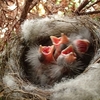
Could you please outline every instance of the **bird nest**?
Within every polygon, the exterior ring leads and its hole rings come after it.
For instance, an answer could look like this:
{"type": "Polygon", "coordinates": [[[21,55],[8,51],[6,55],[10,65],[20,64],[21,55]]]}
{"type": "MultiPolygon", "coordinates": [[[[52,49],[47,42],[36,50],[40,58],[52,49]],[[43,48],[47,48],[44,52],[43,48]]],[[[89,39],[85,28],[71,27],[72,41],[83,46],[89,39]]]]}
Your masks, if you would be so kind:
{"type": "MultiPolygon", "coordinates": [[[[99,52],[100,44],[100,27],[99,23],[93,20],[86,16],[84,17],[76,17],[72,18],[66,17],[61,18],[53,16],[49,16],[51,17],[41,19],[37,19],[29,21],[25,21],[25,23],[23,23],[21,27],[22,27],[21,34],[18,34],[12,37],[4,50],[0,56],[0,60],[1,64],[0,69],[1,80],[0,91],[0,96],[2,92],[2,99],[5,100],[68,100],[76,100],[80,100],[80,98],[84,98],[89,100],[93,100],[95,99],[88,99],[88,93],[90,92],[89,91],[84,89],[84,91],[83,91],[82,86],[85,88],[84,85],[85,83],[80,82],[82,81],[81,78],[84,81],[83,77],[91,75],[90,70],[91,70],[91,66],[90,65],[99,63],[100,61],[100,56],[99,52]],[[26,62],[25,64],[25,55],[31,46],[38,45],[47,45],[50,41],[50,35],[59,36],[61,35],[61,33],[67,34],[68,36],[75,33],[81,35],[81,34],[85,34],[91,38],[90,40],[92,45],[92,49],[91,53],[92,57],[89,62],[86,69],[81,73],[77,77],[68,79],[69,78],[59,81],[61,82],[55,82],[55,84],[49,88],[43,87],[33,83],[30,78],[27,78],[27,74],[24,72],[29,71],[28,69],[29,66],[30,67],[26,62]],[[80,94],[82,92],[87,96],[84,96],[80,94]],[[88,32],[86,31],[84,30],[88,30],[88,32]],[[32,25],[32,28],[28,28],[31,27],[32,25]],[[75,82],[77,85],[74,84],[75,82]],[[38,23],[40,22],[41,24],[38,23]],[[85,31],[86,33],[83,32],[85,31]],[[28,67],[27,67],[24,66],[28,66],[28,67]]],[[[89,85],[88,83],[92,83],[92,80],[88,80],[86,84],[89,85]]],[[[92,95],[89,95],[90,98],[93,98],[94,94],[90,94],[92,95]]],[[[91,90],[91,86],[87,89],[91,90]]]]}

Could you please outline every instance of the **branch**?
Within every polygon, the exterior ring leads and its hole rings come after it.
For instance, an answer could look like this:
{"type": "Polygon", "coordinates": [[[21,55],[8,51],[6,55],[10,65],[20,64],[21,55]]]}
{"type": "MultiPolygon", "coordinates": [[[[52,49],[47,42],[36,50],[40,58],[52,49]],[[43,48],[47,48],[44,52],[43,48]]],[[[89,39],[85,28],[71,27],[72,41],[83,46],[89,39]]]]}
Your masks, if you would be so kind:
{"type": "Polygon", "coordinates": [[[75,14],[80,15],[79,11],[80,12],[91,0],[84,0],[80,5],[75,11],[75,14]]]}
{"type": "Polygon", "coordinates": [[[100,2],[100,0],[97,0],[97,1],[91,4],[81,11],[86,11],[84,10],[88,9],[94,5],[100,2]]]}
{"type": "Polygon", "coordinates": [[[41,1],[39,0],[34,0],[36,1],[32,0],[34,1],[30,7],[29,11],[37,4],[41,1]]]}
{"type": "Polygon", "coordinates": [[[20,17],[20,23],[22,23],[26,19],[28,13],[32,8],[30,9],[31,4],[33,8],[38,3],[39,0],[25,0],[25,4],[22,12],[20,17]],[[34,2],[33,1],[34,1],[34,2]],[[33,2],[33,3],[32,3],[33,2]]]}
{"type": "Polygon", "coordinates": [[[92,11],[88,12],[82,12],[78,14],[80,15],[87,15],[96,14],[100,13],[100,11],[92,11]]]}

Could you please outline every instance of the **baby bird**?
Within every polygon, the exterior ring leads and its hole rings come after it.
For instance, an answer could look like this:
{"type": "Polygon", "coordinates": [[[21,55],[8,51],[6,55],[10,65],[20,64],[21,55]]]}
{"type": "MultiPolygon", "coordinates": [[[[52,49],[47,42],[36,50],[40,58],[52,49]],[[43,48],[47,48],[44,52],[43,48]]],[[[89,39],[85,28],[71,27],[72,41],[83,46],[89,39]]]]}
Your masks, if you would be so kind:
{"type": "Polygon", "coordinates": [[[69,45],[66,49],[62,50],[62,51],[59,57],[62,56],[63,56],[67,64],[68,63],[69,64],[74,62],[77,58],[73,48],[72,45],[69,45]]]}
{"type": "Polygon", "coordinates": [[[54,45],[50,46],[44,46],[40,45],[39,51],[40,53],[40,57],[39,58],[40,62],[41,62],[45,64],[51,63],[55,61],[54,57],[53,56],[54,49],[54,45]]]}
{"type": "Polygon", "coordinates": [[[26,59],[27,57],[26,61],[29,62],[30,65],[34,67],[42,66],[40,65],[42,64],[46,64],[55,62],[55,60],[53,56],[54,49],[54,45],[50,46],[45,46],[39,45],[41,46],[37,46],[30,48],[28,52],[27,51],[26,59]]]}
{"type": "Polygon", "coordinates": [[[90,43],[87,39],[77,39],[73,41],[73,44],[75,48],[77,53],[82,54],[86,53],[88,50],[90,43]]]}
{"type": "Polygon", "coordinates": [[[52,42],[55,47],[55,51],[54,56],[56,60],[57,58],[60,54],[62,50],[66,48],[66,44],[69,42],[69,38],[63,33],[61,33],[61,37],[51,36],[50,37],[52,42]]]}
{"type": "Polygon", "coordinates": [[[70,44],[68,47],[63,50],[62,51],[58,58],[57,59],[57,65],[61,66],[63,68],[62,72],[64,76],[64,74],[68,75],[71,71],[70,68],[71,70],[71,66],[75,66],[73,64],[76,62],[77,58],[76,52],[75,54],[72,44],[71,46],[70,44]]]}

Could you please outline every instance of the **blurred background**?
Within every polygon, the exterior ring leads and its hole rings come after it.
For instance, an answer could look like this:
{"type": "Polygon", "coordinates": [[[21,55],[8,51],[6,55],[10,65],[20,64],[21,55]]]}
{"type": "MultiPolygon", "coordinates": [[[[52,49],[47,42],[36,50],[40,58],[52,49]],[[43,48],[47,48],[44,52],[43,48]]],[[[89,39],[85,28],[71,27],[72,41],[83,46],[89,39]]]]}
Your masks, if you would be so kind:
{"type": "MultiPolygon", "coordinates": [[[[2,53],[6,48],[10,42],[12,40],[17,36],[20,35],[21,28],[20,25],[27,19],[43,18],[49,15],[52,15],[57,14],[61,16],[67,16],[71,17],[76,16],[86,16],[86,15],[90,17],[99,22],[100,20],[100,0],[0,0],[0,55],[3,55],[2,54],[2,53]]],[[[1,71],[2,73],[1,67],[3,68],[6,64],[5,65],[6,60],[3,66],[3,59],[1,60],[0,58],[0,77],[1,79],[1,71]],[[1,64],[2,62],[2,66],[1,64]]],[[[0,93],[0,100],[2,100],[1,97],[3,96],[3,92],[1,90],[0,93]]],[[[2,85],[1,81],[0,80],[0,85],[2,85]]],[[[8,53],[11,53],[9,49],[8,53]]],[[[2,56],[0,56],[1,59],[1,57],[3,58],[2,56]]],[[[17,38],[16,40],[18,41],[17,38]]],[[[6,58],[5,56],[5,58],[4,61],[6,58]]],[[[12,41],[11,43],[13,43],[12,41]]],[[[14,100],[13,98],[12,100],[14,100]]],[[[96,28],[95,29],[96,31],[96,28]]],[[[100,62],[100,59],[99,60],[100,62]]]]}
{"type": "Polygon", "coordinates": [[[3,50],[9,41],[10,37],[11,39],[14,34],[19,34],[20,32],[20,24],[26,19],[32,19],[36,18],[45,17],[48,15],[57,14],[61,15],[74,16],[78,16],[83,15],[81,16],[87,15],[99,21],[100,17],[100,0],[0,0],[0,52],[3,51],[3,50]]]}

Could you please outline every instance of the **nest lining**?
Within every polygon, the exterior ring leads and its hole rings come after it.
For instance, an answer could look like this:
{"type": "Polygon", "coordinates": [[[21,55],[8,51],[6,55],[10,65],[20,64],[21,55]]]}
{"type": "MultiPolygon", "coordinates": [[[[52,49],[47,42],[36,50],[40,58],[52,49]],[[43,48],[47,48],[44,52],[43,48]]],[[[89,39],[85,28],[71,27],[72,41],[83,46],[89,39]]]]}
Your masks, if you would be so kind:
{"type": "MultiPolygon", "coordinates": [[[[31,45],[40,44],[44,44],[47,40],[50,41],[49,36],[52,34],[41,37],[43,36],[37,37],[38,36],[34,37],[36,39],[32,39],[32,38],[28,41],[24,40],[22,37],[17,35],[16,38],[11,39],[10,43],[8,43],[8,47],[6,49],[6,54],[2,54],[2,59],[1,57],[2,62],[1,69],[2,71],[1,76],[3,80],[2,82],[4,87],[4,94],[3,98],[6,98],[7,100],[11,99],[9,100],[21,100],[25,99],[32,100],[45,100],[49,99],[53,100],[54,98],[52,94],[54,93],[55,95],[59,94],[61,95],[62,89],[60,88],[58,88],[60,84],[62,84],[63,87],[64,82],[69,82],[70,84],[69,80],[59,83],[57,83],[58,87],[56,85],[52,87],[49,89],[43,89],[35,84],[30,83],[29,81],[24,74],[23,69],[24,64],[23,63],[23,59],[21,58],[25,57],[22,55],[27,52],[27,51],[31,45]],[[46,40],[44,41],[43,40],[46,36],[46,40]]],[[[99,48],[99,33],[100,29],[98,24],[90,19],[89,21],[87,17],[83,18],[79,17],[74,19],[78,21],[77,22],[71,21],[66,22],[67,21],[63,19],[63,20],[54,19],[53,24],[56,21],[60,22],[65,21],[66,24],[67,23],[71,23],[73,30],[69,28],[68,33],[73,33],[77,31],[77,28],[84,26],[90,31],[91,35],[91,40],[93,44],[94,49],[94,55],[96,55],[96,57],[94,56],[92,60],[91,59],[90,64],[94,63],[94,62],[98,61],[99,58],[96,54],[99,48]],[[76,25],[77,23],[78,27],[74,26],[76,25]],[[87,21],[89,22],[86,22],[87,21]],[[74,24],[75,22],[75,25],[74,24]]],[[[59,35],[51,31],[51,33],[57,36],[59,35]]],[[[52,27],[55,25],[50,24],[49,27],[52,26],[52,27]]],[[[69,86],[71,91],[72,86],[69,86]]],[[[62,100],[59,95],[59,100],[61,100],[62,100]]],[[[44,45],[49,45],[47,44],[51,42],[49,42],[44,45]]],[[[82,76],[78,76],[80,77],[84,77],[84,75],[82,76]]],[[[60,34],[61,32],[58,31],[60,36],[60,34]]],[[[56,96],[55,96],[55,100],[56,100],[56,96]]],[[[65,90],[67,91],[66,87],[65,90]]],[[[74,80],[75,79],[71,80],[74,81],[74,80]]],[[[87,97],[88,99],[88,94],[87,97]]],[[[77,77],[76,79],[78,79],[77,77]]],[[[71,98],[70,96],[69,98],[71,98]]],[[[73,92],[73,89],[72,90],[73,92]]],[[[65,95],[65,92],[64,93],[65,95]]]]}

